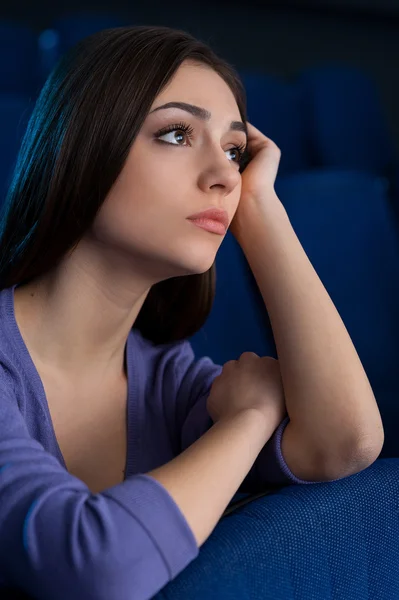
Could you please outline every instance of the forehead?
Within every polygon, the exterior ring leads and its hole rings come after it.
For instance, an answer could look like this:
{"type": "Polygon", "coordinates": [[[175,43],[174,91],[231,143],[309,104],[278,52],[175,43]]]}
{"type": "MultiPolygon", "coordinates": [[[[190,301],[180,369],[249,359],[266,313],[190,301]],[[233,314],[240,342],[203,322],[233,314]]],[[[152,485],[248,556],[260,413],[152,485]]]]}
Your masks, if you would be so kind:
{"type": "Polygon", "coordinates": [[[239,110],[234,95],[230,88],[220,75],[206,65],[199,65],[188,62],[184,62],[178,69],[168,84],[157,97],[153,104],[153,107],[172,101],[178,101],[199,106],[209,110],[212,114],[212,119],[216,118],[235,119],[241,120],[239,110]]]}

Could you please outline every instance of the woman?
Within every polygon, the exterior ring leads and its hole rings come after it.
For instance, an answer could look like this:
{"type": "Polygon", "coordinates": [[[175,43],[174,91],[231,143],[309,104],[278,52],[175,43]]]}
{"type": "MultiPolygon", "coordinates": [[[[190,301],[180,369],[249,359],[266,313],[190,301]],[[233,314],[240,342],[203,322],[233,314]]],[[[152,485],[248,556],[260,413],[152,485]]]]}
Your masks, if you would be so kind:
{"type": "Polygon", "coordinates": [[[234,70],[186,33],[165,28],[129,27],[103,31],[84,40],[62,59],[43,88],[28,127],[6,203],[1,229],[0,298],[0,571],[4,585],[18,586],[39,599],[143,599],[151,597],[194,559],[236,491],[255,491],[270,483],[312,483],[335,480],[366,468],[377,458],[383,443],[382,423],[370,385],[342,321],[307,258],[273,189],[280,156],[277,146],[246,121],[244,92],[234,70]],[[213,302],[216,254],[229,224],[248,259],[264,299],[274,330],[279,361],[248,352],[221,368],[206,357],[196,361],[187,338],[204,324],[213,302]],[[211,220],[197,217],[205,209],[218,209],[211,220]]]}

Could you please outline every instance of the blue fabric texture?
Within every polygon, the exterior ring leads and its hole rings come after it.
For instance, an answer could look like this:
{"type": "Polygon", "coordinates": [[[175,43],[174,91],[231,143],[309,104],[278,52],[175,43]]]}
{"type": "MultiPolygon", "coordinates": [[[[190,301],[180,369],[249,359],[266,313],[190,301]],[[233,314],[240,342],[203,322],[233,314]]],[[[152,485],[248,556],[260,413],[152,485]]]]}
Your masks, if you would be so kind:
{"type": "Polygon", "coordinates": [[[156,600],[206,600],[210,598],[225,600],[397,600],[399,587],[399,518],[399,459],[381,459],[360,473],[333,483],[320,483],[310,486],[289,486],[256,501],[221,520],[209,539],[205,542],[197,559],[182,573],[156,596],[156,600]]]}

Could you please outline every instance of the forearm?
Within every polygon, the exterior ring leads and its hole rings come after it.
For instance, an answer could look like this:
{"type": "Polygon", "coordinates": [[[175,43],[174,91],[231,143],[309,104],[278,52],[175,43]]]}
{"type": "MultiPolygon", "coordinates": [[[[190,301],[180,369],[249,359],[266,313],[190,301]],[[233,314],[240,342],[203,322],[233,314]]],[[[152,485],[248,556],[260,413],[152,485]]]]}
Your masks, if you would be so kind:
{"type": "Polygon", "coordinates": [[[192,530],[199,546],[208,538],[234,495],[254,463],[256,458],[267,440],[274,431],[255,410],[247,410],[228,419],[219,421],[187,449],[171,461],[147,474],[158,480],[167,490],[180,508],[192,530]]]}
{"type": "Polygon", "coordinates": [[[348,333],[333,303],[303,249],[291,225],[287,213],[276,196],[264,202],[264,208],[251,211],[251,217],[247,217],[245,230],[240,231],[239,242],[250,265],[265,303],[273,330],[283,381],[287,410],[291,422],[286,429],[294,430],[321,455],[347,455],[349,451],[375,453],[383,444],[383,429],[380,414],[368,379],[348,333]]]}

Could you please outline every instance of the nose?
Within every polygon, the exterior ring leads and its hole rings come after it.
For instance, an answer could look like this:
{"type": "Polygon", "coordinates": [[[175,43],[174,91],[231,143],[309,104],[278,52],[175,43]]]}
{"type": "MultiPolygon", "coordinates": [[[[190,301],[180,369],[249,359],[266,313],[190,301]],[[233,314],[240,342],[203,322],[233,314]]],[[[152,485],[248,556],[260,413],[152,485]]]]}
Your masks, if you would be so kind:
{"type": "Polygon", "coordinates": [[[202,191],[206,193],[210,191],[216,192],[218,190],[224,197],[229,194],[240,184],[241,178],[238,166],[231,164],[224,151],[221,148],[220,151],[208,155],[206,162],[199,176],[198,184],[202,191]]]}

